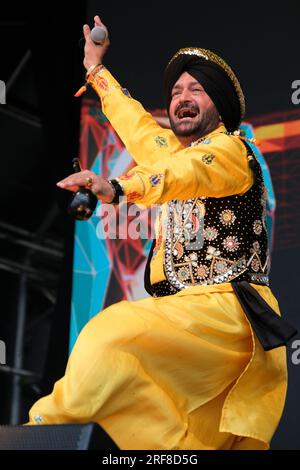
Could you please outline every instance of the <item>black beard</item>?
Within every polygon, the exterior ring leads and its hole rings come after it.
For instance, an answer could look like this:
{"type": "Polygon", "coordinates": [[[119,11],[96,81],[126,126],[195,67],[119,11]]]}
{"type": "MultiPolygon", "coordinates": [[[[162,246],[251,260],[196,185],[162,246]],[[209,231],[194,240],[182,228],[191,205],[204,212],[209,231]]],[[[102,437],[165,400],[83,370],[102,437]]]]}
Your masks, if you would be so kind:
{"type": "Polygon", "coordinates": [[[218,126],[219,122],[219,114],[214,106],[213,108],[207,109],[205,113],[202,117],[201,121],[196,123],[187,129],[183,129],[177,128],[177,123],[174,122],[171,117],[169,117],[170,121],[171,128],[175,135],[183,137],[187,137],[194,136],[195,138],[199,138],[207,134],[213,130],[218,126]]]}

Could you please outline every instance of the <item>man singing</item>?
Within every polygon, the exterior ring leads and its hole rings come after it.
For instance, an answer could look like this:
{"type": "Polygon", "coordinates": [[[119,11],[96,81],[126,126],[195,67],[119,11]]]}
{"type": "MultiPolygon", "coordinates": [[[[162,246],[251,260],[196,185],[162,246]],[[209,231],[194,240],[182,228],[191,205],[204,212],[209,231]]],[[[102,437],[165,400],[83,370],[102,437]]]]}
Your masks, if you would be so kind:
{"type": "MultiPolygon", "coordinates": [[[[145,207],[160,203],[156,237],[145,274],[146,287],[151,297],[136,301],[123,301],[113,305],[96,315],[82,330],[71,354],[64,377],[55,384],[52,393],[36,402],[30,412],[30,424],[48,424],[74,422],[97,422],[106,430],[121,449],[268,449],[284,408],[287,380],[285,343],[296,332],[280,317],[278,304],[268,285],[269,259],[265,220],[266,192],[260,167],[249,144],[239,136],[238,128],[245,111],[244,97],[239,83],[231,68],[219,57],[210,51],[199,48],[180,49],[172,58],[166,68],[164,79],[165,100],[172,130],[162,129],[145,109],[124,90],[102,63],[108,40],[100,47],[91,41],[90,28],[85,24],[84,33],[86,42],[84,64],[87,71],[87,80],[100,97],[102,109],[137,164],[132,170],[110,182],[87,170],[69,176],[57,185],[69,191],[88,185],[101,201],[116,204],[122,196],[145,207]]],[[[95,17],[95,25],[101,25],[100,17],[95,17]]]]}

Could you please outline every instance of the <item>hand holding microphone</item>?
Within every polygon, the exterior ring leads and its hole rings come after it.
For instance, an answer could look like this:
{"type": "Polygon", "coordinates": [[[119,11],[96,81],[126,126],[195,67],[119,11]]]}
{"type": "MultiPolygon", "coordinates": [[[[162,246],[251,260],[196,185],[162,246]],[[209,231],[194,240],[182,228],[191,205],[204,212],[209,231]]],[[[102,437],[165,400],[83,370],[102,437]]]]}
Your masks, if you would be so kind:
{"type": "Polygon", "coordinates": [[[85,41],[85,45],[84,49],[85,55],[83,63],[87,71],[92,65],[101,64],[102,60],[109,46],[109,42],[108,33],[107,29],[100,19],[98,15],[94,17],[95,26],[91,31],[89,25],[84,25],[83,29],[85,41]]]}
{"type": "MultiPolygon", "coordinates": [[[[85,42],[84,51],[85,55],[83,63],[87,71],[94,66],[102,64],[102,60],[109,46],[110,42],[108,36],[108,32],[106,27],[100,20],[99,16],[94,16],[94,22],[95,26],[91,31],[90,28],[86,23],[83,27],[84,37],[85,42]]],[[[87,82],[73,95],[76,97],[80,97],[87,89],[87,82]]]]}
{"type": "Polygon", "coordinates": [[[62,189],[70,191],[74,193],[68,209],[69,214],[74,218],[80,220],[86,220],[91,217],[96,207],[98,200],[109,203],[112,202],[115,196],[115,192],[111,184],[101,176],[96,174],[89,170],[82,170],[81,168],[79,159],[75,158],[73,161],[73,171],[75,172],[57,183],[57,186],[62,189]]]}
{"type": "MultiPolygon", "coordinates": [[[[86,177],[86,187],[78,187],[77,190],[73,193],[73,197],[69,205],[68,210],[69,214],[74,218],[78,220],[88,220],[92,215],[96,207],[98,200],[96,196],[92,192],[89,188],[93,181],[91,177],[86,177]]],[[[73,169],[75,173],[80,173],[82,171],[79,159],[75,158],[72,163],[73,163],[73,169]]]]}

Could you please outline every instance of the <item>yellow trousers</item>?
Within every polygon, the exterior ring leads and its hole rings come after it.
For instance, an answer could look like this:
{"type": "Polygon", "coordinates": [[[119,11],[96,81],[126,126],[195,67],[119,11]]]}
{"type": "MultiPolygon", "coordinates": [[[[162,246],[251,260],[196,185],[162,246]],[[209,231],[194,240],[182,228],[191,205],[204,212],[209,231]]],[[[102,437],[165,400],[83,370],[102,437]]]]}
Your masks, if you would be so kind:
{"type": "MultiPolygon", "coordinates": [[[[123,301],[113,305],[94,317],[81,332],[71,354],[64,377],[57,382],[51,394],[38,400],[30,411],[30,424],[46,424],[76,422],[97,422],[104,428],[121,449],[268,449],[270,441],[276,429],[284,407],[287,381],[286,370],[286,352],[284,347],[265,352],[256,338],[229,282],[216,286],[192,287],[171,296],[133,301],[123,301]]],[[[253,285],[267,302],[279,313],[277,301],[268,287],[253,285]]]]}

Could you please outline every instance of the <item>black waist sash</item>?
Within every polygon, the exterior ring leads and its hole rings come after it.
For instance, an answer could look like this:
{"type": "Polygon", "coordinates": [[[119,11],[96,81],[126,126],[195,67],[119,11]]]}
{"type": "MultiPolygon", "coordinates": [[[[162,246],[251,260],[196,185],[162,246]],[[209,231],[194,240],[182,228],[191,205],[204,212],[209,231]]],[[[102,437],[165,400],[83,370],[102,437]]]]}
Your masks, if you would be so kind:
{"type": "Polygon", "coordinates": [[[297,334],[297,330],[277,314],[254,288],[246,281],[235,282],[231,282],[234,291],[252,327],[256,335],[263,347],[266,351],[285,345],[293,336],[297,334]]]}

